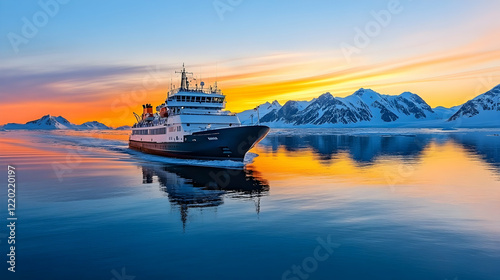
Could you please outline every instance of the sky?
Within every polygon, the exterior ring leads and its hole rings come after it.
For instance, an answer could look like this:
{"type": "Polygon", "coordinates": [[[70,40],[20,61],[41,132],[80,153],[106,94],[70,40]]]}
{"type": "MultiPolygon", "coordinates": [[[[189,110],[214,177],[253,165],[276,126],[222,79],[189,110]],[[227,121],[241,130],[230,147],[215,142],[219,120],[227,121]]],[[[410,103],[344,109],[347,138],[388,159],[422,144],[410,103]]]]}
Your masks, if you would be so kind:
{"type": "Polygon", "coordinates": [[[497,17],[500,1],[490,0],[469,1],[379,0],[341,1],[190,0],[178,1],[112,1],[54,0],[26,1],[0,0],[0,124],[12,122],[23,123],[47,114],[63,116],[75,124],[96,120],[111,126],[130,125],[135,121],[132,112],[140,113],[142,103],[162,104],[171,85],[179,86],[180,76],[174,73],[185,64],[187,70],[194,73],[192,85],[202,80],[207,84],[217,83],[227,97],[227,109],[236,112],[252,108],[267,101],[310,100],[328,91],[338,97],[348,96],[360,88],[370,88],[382,94],[396,95],[408,91],[418,94],[432,107],[460,105],[500,83],[500,22],[497,17]]]}

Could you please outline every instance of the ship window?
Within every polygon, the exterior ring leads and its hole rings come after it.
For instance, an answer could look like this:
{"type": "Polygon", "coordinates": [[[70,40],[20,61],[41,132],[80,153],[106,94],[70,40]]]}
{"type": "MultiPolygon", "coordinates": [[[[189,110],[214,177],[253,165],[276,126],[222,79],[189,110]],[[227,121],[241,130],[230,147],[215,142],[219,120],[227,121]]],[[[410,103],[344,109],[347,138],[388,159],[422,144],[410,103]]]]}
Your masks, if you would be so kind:
{"type": "Polygon", "coordinates": [[[196,102],[200,102],[200,97],[198,97],[200,96],[196,97],[196,102]]]}
{"type": "Polygon", "coordinates": [[[190,126],[190,123],[187,123],[187,126],[190,126]]]}
{"type": "Polygon", "coordinates": [[[202,97],[201,100],[202,102],[206,102],[206,97],[202,97]]]}
{"type": "Polygon", "coordinates": [[[180,96],[176,96],[176,101],[180,101],[180,96]]]}

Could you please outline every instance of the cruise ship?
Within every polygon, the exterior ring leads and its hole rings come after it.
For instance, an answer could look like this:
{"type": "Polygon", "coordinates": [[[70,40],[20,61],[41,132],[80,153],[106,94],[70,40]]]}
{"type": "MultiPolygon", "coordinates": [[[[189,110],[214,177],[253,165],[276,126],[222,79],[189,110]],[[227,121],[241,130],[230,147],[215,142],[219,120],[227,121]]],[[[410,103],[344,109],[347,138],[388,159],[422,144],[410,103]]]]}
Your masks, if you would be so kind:
{"type": "Polygon", "coordinates": [[[226,160],[243,161],[246,153],[267,135],[271,128],[261,125],[242,125],[236,114],[224,110],[226,102],[225,97],[215,83],[214,87],[204,88],[204,83],[197,84],[191,88],[188,76],[193,74],[185,71],[184,64],[182,70],[176,73],[181,73],[181,83],[180,87],[169,91],[165,102],[155,108],[157,112],[153,112],[152,104],[144,104],[142,116],[134,113],[137,121],[132,128],[132,132],[129,138],[129,148],[146,153],[169,157],[211,160],[226,160]]]}

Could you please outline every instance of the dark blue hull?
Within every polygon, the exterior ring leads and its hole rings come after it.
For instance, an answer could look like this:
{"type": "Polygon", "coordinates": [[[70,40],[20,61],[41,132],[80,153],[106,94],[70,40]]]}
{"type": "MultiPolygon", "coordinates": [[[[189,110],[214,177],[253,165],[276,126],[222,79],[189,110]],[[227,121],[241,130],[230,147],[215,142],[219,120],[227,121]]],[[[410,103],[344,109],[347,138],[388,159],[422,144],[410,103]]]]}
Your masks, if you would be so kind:
{"type": "Polygon", "coordinates": [[[246,153],[255,145],[265,137],[269,131],[269,127],[257,125],[258,126],[248,126],[234,127],[196,132],[191,135],[186,135],[183,142],[168,142],[160,143],[136,141],[130,140],[129,145],[130,148],[146,153],[169,157],[194,159],[217,160],[228,160],[243,161],[246,153]]]}

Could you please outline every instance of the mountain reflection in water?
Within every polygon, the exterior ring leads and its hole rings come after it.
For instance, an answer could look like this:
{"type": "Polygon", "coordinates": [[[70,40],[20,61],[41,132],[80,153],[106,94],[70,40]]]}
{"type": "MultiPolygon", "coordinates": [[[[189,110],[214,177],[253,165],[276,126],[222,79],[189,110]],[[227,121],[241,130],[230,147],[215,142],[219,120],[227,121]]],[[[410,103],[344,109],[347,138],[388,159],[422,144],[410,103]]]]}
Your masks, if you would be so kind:
{"type": "Polygon", "coordinates": [[[280,147],[284,148],[285,153],[292,154],[309,148],[316,156],[318,161],[331,161],[336,159],[339,154],[344,153],[348,153],[351,159],[360,164],[373,164],[378,158],[386,156],[396,156],[401,157],[407,160],[417,159],[431,143],[443,144],[450,143],[455,143],[464,148],[470,153],[478,156],[491,165],[500,173],[500,136],[487,132],[477,133],[450,133],[428,134],[413,134],[387,135],[381,134],[371,135],[369,134],[363,135],[280,135],[272,134],[266,137],[261,143],[262,150],[267,153],[279,153],[280,147]]]}

